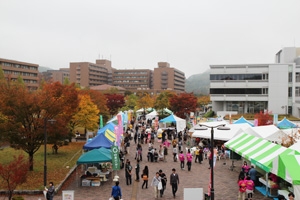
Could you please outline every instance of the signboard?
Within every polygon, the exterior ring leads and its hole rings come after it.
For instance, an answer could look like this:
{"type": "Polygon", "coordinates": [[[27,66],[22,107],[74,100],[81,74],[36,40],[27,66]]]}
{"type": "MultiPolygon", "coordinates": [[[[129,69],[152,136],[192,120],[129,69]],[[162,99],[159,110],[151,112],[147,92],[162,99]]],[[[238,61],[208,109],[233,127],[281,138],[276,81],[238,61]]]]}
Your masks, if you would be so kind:
{"type": "Polygon", "coordinates": [[[113,170],[120,170],[120,164],[119,151],[118,146],[113,146],[111,147],[112,161],[112,166],[113,170]]]}

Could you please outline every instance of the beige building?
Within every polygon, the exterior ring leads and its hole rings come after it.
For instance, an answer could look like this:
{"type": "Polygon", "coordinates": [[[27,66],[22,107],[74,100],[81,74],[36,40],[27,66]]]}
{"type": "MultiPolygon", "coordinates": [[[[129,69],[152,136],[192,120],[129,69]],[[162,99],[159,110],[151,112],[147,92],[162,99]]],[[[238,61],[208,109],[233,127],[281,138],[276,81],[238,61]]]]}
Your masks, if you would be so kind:
{"type": "Polygon", "coordinates": [[[152,70],[146,69],[115,69],[113,72],[113,85],[125,88],[128,90],[132,91],[137,90],[148,89],[152,88],[152,74],[153,74],[152,70]]]}
{"type": "Polygon", "coordinates": [[[43,72],[42,74],[44,79],[47,81],[60,82],[62,84],[63,84],[65,79],[71,80],[70,79],[70,69],[68,68],[61,68],[58,70],[47,70],[47,72],[43,72]]]}
{"type": "Polygon", "coordinates": [[[173,91],[177,93],[185,92],[185,74],[179,70],[175,68],[171,68],[169,63],[165,62],[158,62],[158,68],[154,68],[154,71],[149,69],[116,69],[111,67],[111,61],[105,60],[96,60],[96,64],[91,63],[87,62],[76,62],[70,63],[70,81],[75,83],[83,87],[89,87],[106,84],[121,87],[134,93],[142,92],[146,92],[150,94],[158,94],[166,90],[173,91]]]}
{"type": "Polygon", "coordinates": [[[178,93],[183,92],[185,92],[185,74],[179,70],[175,68],[171,68],[169,63],[165,62],[159,62],[158,64],[158,68],[154,68],[153,77],[153,89],[156,90],[172,90],[178,93]]]}
{"type": "Polygon", "coordinates": [[[100,85],[105,84],[107,84],[111,82],[111,72],[112,74],[111,62],[107,60],[98,60],[97,59],[96,64],[88,62],[76,62],[70,63],[70,82],[74,82],[82,87],[88,87],[100,85]]]}
{"type": "Polygon", "coordinates": [[[37,64],[28,63],[19,61],[4,59],[0,58],[0,67],[1,67],[3,71],[5,76],[8,80],[15,81],[17,80],[19,76],[22,78],[26,86],[31,90],[37,90],[39,85],[39,73],[38,69],[39,65],[37,64]]]}

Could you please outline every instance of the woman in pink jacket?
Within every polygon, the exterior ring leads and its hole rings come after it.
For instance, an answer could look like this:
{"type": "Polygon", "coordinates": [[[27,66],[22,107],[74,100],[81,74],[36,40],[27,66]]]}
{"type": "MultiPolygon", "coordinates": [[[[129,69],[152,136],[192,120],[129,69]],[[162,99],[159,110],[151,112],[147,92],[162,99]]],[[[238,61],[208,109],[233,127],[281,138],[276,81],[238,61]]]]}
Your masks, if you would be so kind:
{"type": "Polygon", "coordinates": [[[193,158],[191,152],[190,154],[190,149],[188,149],[188,153],[186,155],[187,161],[188,171],[192,170],[191,169],[191,166],[193,158]]]}
{"type": "Polygon", "coordinates": [[[254,187],[254,183],[248,175],[245,181],[246,181],[246,192],[248,200],[252,200],[253,196],[254,187]]]}
{"type": "Polygon", "coordinates": [[[181,169],[184,169],[184,165],[185,157],[183,153],[183,151],[181,151],[179,155],[180,165],[181,169]]]}

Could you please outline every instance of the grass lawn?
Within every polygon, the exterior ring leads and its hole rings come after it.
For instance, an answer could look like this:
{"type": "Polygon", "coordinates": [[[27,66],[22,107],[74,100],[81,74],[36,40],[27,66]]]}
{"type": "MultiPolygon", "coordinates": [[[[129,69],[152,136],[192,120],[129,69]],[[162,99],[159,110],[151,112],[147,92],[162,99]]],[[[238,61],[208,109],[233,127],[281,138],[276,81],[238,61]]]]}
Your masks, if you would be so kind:
{"type": "MultiPolygon", "coordinates": [[[[82,153],[82,148],[85,143],[83,142],[72,142],[67,145],[61,146],[58,150],[58,154],[52,154],[52,144],[47,145],[47,186],[50,181],[57,185],[63,181],[67,174],[73,166],[75,166],[78,159],[82,153]]],[[[44,148],[43,144],[38,151],[34,155],[34,171],[28,171],[27,182],[19,186],[16,190],[44,190],[44,148]]],[[[21,154],[25,155],[25,158],[28,158],[28,156],[24,151],[20,150],[16,150],[12,148],[8,147],[0,151],[0,164],[8,163],[12,160],[14,155],[18,155],[21,154]]],[[[0,186],[0,190],[4,190],[4,188],[0,186]]]]}

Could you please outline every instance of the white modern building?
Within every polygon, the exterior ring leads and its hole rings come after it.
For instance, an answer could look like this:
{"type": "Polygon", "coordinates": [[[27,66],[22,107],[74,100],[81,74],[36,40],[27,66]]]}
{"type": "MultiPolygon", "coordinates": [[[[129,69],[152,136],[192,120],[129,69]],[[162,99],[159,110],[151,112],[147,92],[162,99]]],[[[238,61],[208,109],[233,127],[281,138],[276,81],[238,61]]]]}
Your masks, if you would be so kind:
{"type": "Polygon", "coordinates": [[[300,48],[291,47],[281,49],[275,56],[275,63],[269,64],[245,64],[223,65],[210,65],[211,70],[210,79],[210,92],[213,111],[236,111],[239,113],[255,113],[266,110],[278,114],[290,114],[296,117],[300,117],[300,48]]]}

